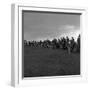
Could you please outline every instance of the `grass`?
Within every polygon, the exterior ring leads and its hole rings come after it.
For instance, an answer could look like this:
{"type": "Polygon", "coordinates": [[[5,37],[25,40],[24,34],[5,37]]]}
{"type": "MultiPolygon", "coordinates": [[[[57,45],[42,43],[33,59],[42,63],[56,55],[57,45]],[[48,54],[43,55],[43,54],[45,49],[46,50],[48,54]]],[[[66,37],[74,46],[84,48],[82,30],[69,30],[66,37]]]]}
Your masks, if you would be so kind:
{"type": "Polygon", "coordinates": [[[66,75],[80,75],[80,54],[78,53],[74,53],[68,54],[66,50],[59,49],[55,49],[41,48],[32,48],[27,46],[27,48],[25,45],[24,50],[24,77],[32,77],[47,76],[59,76],[63,75],[61,76],[66,75]]]}

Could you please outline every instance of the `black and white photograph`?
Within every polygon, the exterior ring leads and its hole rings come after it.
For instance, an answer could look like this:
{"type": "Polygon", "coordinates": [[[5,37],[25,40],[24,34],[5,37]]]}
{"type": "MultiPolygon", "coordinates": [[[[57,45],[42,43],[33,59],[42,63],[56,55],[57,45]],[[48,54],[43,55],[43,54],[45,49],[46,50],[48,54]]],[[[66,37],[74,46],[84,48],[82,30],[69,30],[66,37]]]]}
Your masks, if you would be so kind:
{"type": "Polygon", "coordinates": [[[23,40],[23,77],[41,77],[60,76],[65,76],[76,75],[80,75],[81,70],[80,59],[80,49],[81,43],[80,45],[81,40],[80,19],[80,13],[55,12],[37,11],[23,10],[22,13],[22,22],[23,40]]]}

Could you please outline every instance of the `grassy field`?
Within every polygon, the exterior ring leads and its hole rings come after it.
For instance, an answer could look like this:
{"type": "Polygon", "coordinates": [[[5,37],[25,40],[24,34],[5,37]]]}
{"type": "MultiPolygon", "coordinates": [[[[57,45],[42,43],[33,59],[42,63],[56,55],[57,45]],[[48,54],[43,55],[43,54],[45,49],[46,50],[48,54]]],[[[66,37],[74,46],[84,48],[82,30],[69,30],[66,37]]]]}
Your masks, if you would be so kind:
{"type": "Polygon", "coordinates": [[[26,46],[24,48],[24,77],[32,77],[47,76],[54,76],[69,75],[79,75],[80,73],[80,54],[78,53],[74,53],[68,54],[66,50],[59,49],[55,49],[41,48],[33,48],[26,46]]]}

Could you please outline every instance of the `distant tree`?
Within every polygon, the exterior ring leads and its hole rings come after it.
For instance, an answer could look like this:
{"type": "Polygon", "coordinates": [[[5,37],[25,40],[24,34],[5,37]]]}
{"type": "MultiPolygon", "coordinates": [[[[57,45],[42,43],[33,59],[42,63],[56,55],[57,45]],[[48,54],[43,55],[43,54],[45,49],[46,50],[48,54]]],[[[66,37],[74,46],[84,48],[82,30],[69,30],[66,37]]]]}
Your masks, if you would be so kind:
{"type": "Polygon", "coordinates": [[[24,45],[27,46],[27,40],[24,40],[24,45]]]}
{"type": "Polygon", "coordinates": [[[77,39],[77,47],[78,45],[77,51],[80,52],[80,34],[77,39]]]}
{"type": "Polygon", "coordinates": [[[28,42],[29,46],[31,46],[31,42],[29,40],[28,42]]]}
{"type": "Polygon", "coordinates": [[[76,44],[74,38],[72,37],[71,41],[70,39],[71,45],[71,52],[73,52],[73,51],[76,46],[75,47],[76,44]]]}
{"type": "Polygon", "coordinates": [[[38,47],[42,48],[40,47],[48,48],[59,49],[60,48],[64,50],[67,50],[69,52],[67,53],[76,52],[80,52],[80,34],[77,39],[77,40],[76,42],[72,36],[71,41],[68,36],[66,37],[62,37],[59,39],[54,38],[51,42],[49,39],[42,41],[43,40],[37,41],[32,40],[34,41],[30,41],[24,40],[24,45],[27,46],[34,47],[38,47]]]}
{"type": "Polygon", "coordinates": [[[53,49],[55,49],[57,45],[57,39],[54,38],[52,41],[53,49]]]}
{"type": "Polygon", "coordinates": [[[66,38],[64,36],[62,39],[62,46],[64,50],[67,48],[66,45],[66,38]]]}

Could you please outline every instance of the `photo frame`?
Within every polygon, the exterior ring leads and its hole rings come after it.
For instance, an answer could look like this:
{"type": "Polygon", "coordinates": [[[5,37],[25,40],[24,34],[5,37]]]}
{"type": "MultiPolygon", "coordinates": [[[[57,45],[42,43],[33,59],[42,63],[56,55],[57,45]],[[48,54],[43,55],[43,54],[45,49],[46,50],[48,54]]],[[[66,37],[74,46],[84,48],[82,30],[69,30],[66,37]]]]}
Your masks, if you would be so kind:
{"type": "Polygon", "coordinates": [[[87,61],[85,60],[84,59],[83,41],[84,33],[83,35],[85,28],[86,30],[86,9],[84,8],[79,8],[73,7],[75,8],[71,7],[72,8],[68,7],[61,7],[59,8],[55,7],[57,8],[49,7],[40,7],[32,6],[21,4],[12,4],[11,9],[11,31],[12,29],[11,36],[11,42],[12,46],[11,57],[11,82],[12,86],[27,86],[38,85],[53,84],[58,83],[58,84],[62,83],[77,82],[85,82],[87,79],[87,61]],[[26,78],[22,75],[24,74],[23,68],[24,70],[23,63],[24,63],[23,61],[24,57],[23,59],[24,54],[23,52],[24,44],[23,46],[24,41],[22,40],[24,40],[23,33],[23,11],[27,11],[40,12],[44,12],[61,13],[76,14],[80,14],[80,22],[81,38],[81,43],[80,64],[80,75],[75,75],[59,76],[54,76],[48,77],[50,76],[42,77],[36,77],[26,78]]]}

